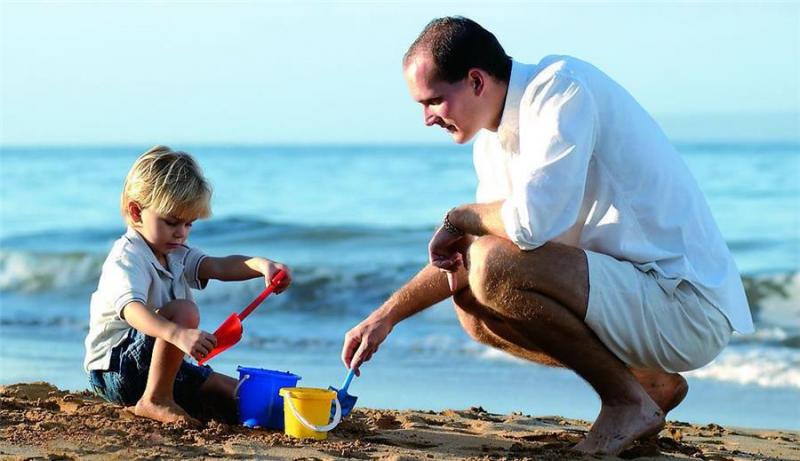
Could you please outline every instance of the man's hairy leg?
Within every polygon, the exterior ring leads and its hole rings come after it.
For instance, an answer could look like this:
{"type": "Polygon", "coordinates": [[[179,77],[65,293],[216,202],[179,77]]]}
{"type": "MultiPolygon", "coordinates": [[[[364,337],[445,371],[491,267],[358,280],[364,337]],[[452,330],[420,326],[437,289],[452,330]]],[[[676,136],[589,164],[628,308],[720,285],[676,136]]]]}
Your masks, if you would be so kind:
{"type": "MultiPolygon", "coordinates": [[[[470,289],[466,287],[458,292],[453,299],[456,314],[463,328],[472,338],[481,343],[501,350],[516,357],[548,366],[563,367],[560,363],[540,350],[532,342],[509,326],[507,320],[502,318],[486,306],[481,305],[475,298],[470,289]]],[[[657,370],[631,369],[632,373],[648,394],[666,414],[678,405],[685,397],[688,391],[688,385],[683,377],[676,373],[669,373],[657,370]]]]}
{"type": "Polygon", "coordinates": [[[593,387],[600,397],[602,405],[600,413],[585,440],[576,446],[578,450],[589,453],[618,453],[637,438],[660,430],[664,423],[664,413],[650,397],[628,368],[605,347],[583,321],[586,312],[588,297],[588,269],[584,252],[572,247],[551,243],[532,251],[523,252],[507,240],[491,237],[483,237],[474,242],[470,250],[469,284],[478,302],[496,312],[514,332],[510,339],[525,337],[534,347],[577,373],[593,387]]]}
{"type": "Polygon", "coordinates": [[[521,335],[507,324],[507,320],[501,318],[487,307],[482,305],[476,300],[469,287],[459,291],[453,298],[455,312],[464,330],[476,341],[503,351],[519,358],[548,366],[563,367],[560,363],[540,350],[523,335],[521,335]]]}
{"type": "Polygon", "coordinates": [[[659,406],[664,411],[665,415],[680,404],[686,396],[689,388],[686,380],[679,373],[670,373],[659,370],[639,369],[631,369],[633,374],[648,394],[659,406]]]}

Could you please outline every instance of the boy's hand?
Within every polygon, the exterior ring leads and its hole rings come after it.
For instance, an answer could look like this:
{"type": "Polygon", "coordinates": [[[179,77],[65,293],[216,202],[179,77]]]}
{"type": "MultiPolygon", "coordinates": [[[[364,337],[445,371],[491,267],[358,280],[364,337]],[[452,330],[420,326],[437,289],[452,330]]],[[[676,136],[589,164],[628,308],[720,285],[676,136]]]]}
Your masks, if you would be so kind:
{"type": "Polygon", "coordinates": [[[284,278],[276,285],[275,293],[281,293],[289,287],[292,281],[292,277],[290,269],[284,264],[268,260],[260,257],[260,272],[264,275],[266,287],[270,285],[275,275],[282,269],[286,274],[284,278]]]}
{"type": "Polygon", "coordinates": [[[181,328],[176,332],[173,344],[185,353],[191,356],[196,360],[200,360],[204,357],[216,346],[217,342],[216,338],[213,334],[197,329],[181,328]]]}

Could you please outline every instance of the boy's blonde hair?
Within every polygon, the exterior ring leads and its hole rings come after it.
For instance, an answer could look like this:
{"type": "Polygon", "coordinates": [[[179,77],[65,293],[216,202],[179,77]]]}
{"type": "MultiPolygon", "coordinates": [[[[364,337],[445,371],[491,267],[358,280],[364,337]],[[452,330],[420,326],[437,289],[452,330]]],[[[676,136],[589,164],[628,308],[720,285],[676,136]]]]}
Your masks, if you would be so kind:
{"type": "Polygon", "coordinates": [[[175,218],[188,221],[207,217],[211,215],[210,203],[212,188],[204,177],[201,169],[192,156],[185,152],[173,151],[167,146],[155,146],[140,156],[133,165],[126,178],[121,196],[121,212],[128,226],[135,225],[129,213],[128,204],[132,201],[137,203],[142,209],[149,208],[160,216],[175,218]]]}

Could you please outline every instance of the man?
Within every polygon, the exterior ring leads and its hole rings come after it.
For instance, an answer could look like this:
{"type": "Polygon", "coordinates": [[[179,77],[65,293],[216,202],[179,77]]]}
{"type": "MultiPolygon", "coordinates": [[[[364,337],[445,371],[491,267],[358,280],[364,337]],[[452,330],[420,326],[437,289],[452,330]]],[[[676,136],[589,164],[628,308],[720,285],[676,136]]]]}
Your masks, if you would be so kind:
{"type": "Polygon", "coordinates": [[[479,133],[474,146],[474,162],[479,181],[477,203],[458,206],[449,211],[429,244],[430,264],[346,335],[341,356],[346,366],[356,369],[371,357],[396,323],[452,295],[460,323],[475,340],[532,361],[571,368],[591,385],[601,398],[601,410],[586,438],[574,448],[582,452],[616,454],[637,439],[662,429],[666,413],[682,401],[689,387],[678,372],[699,368],[712,360],[729,341],[732,331],[751,332],[753,328],[739,274],[702,194],[684,163],[650,115],[621,87],[592,65],[570,57],[550,56],[533,66],[512,61],[492,34],[467,18],[451,17],[431,21],[407,52],[402,65],[411,96],[422,105],[425,125],[446,128],[456,143],[465,143],[479,133]]]}

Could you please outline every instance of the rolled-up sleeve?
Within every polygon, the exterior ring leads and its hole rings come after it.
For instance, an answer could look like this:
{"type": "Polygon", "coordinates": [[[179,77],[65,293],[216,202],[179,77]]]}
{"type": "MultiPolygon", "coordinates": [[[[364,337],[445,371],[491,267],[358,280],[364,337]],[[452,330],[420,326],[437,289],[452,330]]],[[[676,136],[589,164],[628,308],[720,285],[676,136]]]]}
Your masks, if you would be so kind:
{"type": "Polygon", "coordinates": [[[595,142],[596,134],[597,109],[591,94],[581,82],[568,75],[556,73],[523,99],[520,110],[520,151],[511,172],[511,193],[502,206],[501,213],[504,226],[509,238],[523,250],[534,249],[566,232],[577,221],[583,200],[588,168],[595,142]]]}

